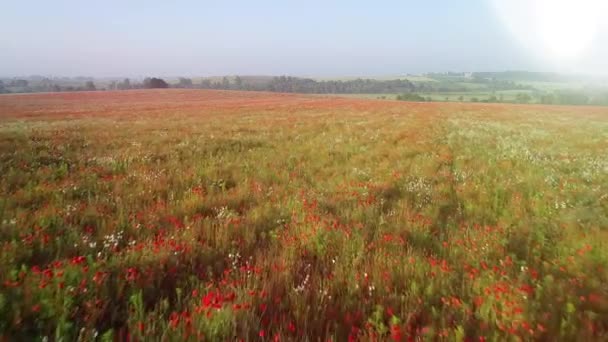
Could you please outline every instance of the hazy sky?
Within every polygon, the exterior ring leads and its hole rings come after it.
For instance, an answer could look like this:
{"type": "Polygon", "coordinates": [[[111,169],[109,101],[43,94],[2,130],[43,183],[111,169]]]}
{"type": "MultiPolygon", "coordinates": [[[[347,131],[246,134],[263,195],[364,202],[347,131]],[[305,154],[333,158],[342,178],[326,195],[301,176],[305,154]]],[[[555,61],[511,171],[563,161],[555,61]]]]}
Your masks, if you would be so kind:
{"type": "Polygon", "coordinates": [[[338,0],[276,1],[267,0],[247,1],[153,1],[115,0],[96,1],[70,0],[36,1],[4,1],[0,10],[0,75],[9,76],[38,74],[75,76],[80,75],[105,76],[263,74],[284,74],[313,76],[364,75],[391,75],[432,71],[456,71],[541,70],[608,73],[608,31],[597,13],[604,0],[512,0],[342,1],[338,0]],[[573,7],[585,9],[573,14],[573,7]]]}

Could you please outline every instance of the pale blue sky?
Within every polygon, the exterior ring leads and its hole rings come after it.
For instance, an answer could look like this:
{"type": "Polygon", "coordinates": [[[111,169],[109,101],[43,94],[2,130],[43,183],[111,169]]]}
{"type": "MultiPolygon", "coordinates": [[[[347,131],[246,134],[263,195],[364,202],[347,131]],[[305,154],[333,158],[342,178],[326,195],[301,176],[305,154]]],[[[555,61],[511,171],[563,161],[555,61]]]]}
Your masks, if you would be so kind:
{"type": "Polygon", "coordinates": [[[79,75],[108,76],[169,75],[284,74],[308,76],[372,76],[435,71],[493,71],[514,69],[572,71],[608,71],[602,68],[606,50],[597,44],[606,42],[606,35],[594,38],[592,47],[575,61],[555,65],[547,63],[529,50],[505,23],[503,10],[492,3],[499,0],[357,1],[308,0],[304,1],[152,1],[92,1],[74,0],[24,1],[3,1],[0,12],[0,75],[10,76],[35,74],[72,76],[79,75]]]}

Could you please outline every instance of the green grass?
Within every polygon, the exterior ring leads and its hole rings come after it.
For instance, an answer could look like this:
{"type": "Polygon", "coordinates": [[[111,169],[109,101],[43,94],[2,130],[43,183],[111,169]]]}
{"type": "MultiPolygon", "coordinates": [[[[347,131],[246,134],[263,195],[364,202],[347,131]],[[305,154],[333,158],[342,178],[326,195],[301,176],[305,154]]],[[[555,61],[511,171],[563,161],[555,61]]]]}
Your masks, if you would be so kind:
{"type": "MultiPolygon", "coordinates": [[[[489,91],[476,91],[454,92],[427,92],[417,93],[417,94],[426,98],[429,98],[433,101],[440,101],[459,102],[459,101],[468,102],[475,98],[479,100],[486,100],[495,95],[500,101],[501,97],[503,102],[515,102],[517,94],[523,94],[525,93],[532,94],[532,92],[528,90],[504,90],[502,91],[497,91],[493,92],[489,91]]],[[[350,98],[373,99],[382,99],[395,100],[399,94],[385,93],[381,94],[329,94],[317,95],[320,96],[334,96],[350,98]]]]}
{"type": "Polygon", "coordinates": [[[584,81],[576,82],[553,82],[531,81],[520,81],[517,83],[524,85],[528,85],[542,91],[551,91],[569,89],[580,90],[584,88],[589,82],[582,82],[584,81]]]}

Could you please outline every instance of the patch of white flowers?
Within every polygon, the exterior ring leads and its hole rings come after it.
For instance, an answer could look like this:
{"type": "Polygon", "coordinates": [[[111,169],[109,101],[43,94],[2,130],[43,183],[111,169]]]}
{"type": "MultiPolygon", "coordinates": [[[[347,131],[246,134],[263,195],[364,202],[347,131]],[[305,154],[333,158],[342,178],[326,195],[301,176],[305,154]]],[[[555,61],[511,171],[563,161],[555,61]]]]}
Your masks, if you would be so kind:
{"type": "Polygon", "coordinates": [[[570,208],[568,207],[572,207],[572,206],[569,201],[570,200],[560,201],[556,199],[554,203],[554,207],[556,210],[570,208]]]}
{"type": "Polygon", "coordinates": [[[13,219],[4,219],[2,222],[3,225],[16,225],[17,221],[15,218],[11,218],[13,219]]]}
{"type": "Polygon", "coordinates": [[[164,174],[165,173],[165,169],[155,169],[157,170],[147,171],[143,172],[139,174],[140,179],[145,182],[154,182],[160,179],[164,174]]]}
{"type": "Polygon", "coordinates": [[[104,156],[100,157],[93,157],[88,159],[86,163],[94,164],[102,166],[113,166],[116,161],[115,157],[113,156],[104,156]]]}
{"type": "Polygon", "coordinates": [[[71,184],[67,184],[63,187],[62,187],[60,191],[64,194],[65,194],[69,191],[73,191],[74,192],[78,190],[79,188],[77,185],[73,184],[69,183],[71,184]]]}
{"type": "Polygon", "coordinates": [[[226,206],[222,206],[224,207],[216,208],[214,209],[216,216],[217,220],[226,220],[232,218],[238,217],[238,215],[235,211],[231,209],[226,206]]]}
{"type": "Polygon", "coordinates": [[[300,284],[295,287],[294,286],[294,291],[298,293],[300,293],[304,291],[308,286],[310,279],[310,272],[311,264],[307,264],[305,267],[304,271],[306,274],[303,280],[300,284]]]}
{"type": "Polygon", "coordinates": [[[319,289],[319,293],[321,297],[321,300],[323,300],[326,296],[330,301],[332,297],[333,296],[329,295],[329,291],[326,289],[319,289]]]}
{"type": "Polygon", "coordinates": [[[117,248],[120,243],[123,239],[123,231],[119,231],[114,234],[109,234],[104,236],[102,241],[104,250],[105,249],[110,249],[117,248]]]}
{"type": "MultiPolygon", "coordinates": [[[[82,245],[83,245],[92,249],[96,248],[97,244],[97,242],[96,241],[92,241],[90,240],[90,236],[87,234],[83,234],[82,237],[82,245]]],[[[78,243],[76,243],[75,242],[74,247],[78,247],[78,243]]]]}
{"type": "Polygon", "coordinates": [[[368,288],[368,295],[371,296],[372,296],[374,291],[375,291],[375,286],[373,285],[369,285],[368,288]]]}
{"type": "Polygon", "coordinates": [[[456,182],[463,183],[465,183],[468,178],[470,177],[470,173],[466,171],[459,170],[455,170],[453,173],[454,178],[456,182]]]}
{"type": "Polygon", "coordinates": [[[432,199],[433,187],[431,181],[427,179],[419,177],[416,177],[409,180],[404,186],[404,190],[409,193],[415,194],[416,200],[416,207],[420,208],[425,205],[431,204],[432,199]]]}
{"type": "Polygon", "coordinates": [[[551,175],[547,175],[544,180],[546,184],[547,184],[554,187],[558,185],[558,181],[555,176],[551,175]]]}
{"type": "Polygon", "coordinates": [[[369,170],[362,170],[357,168],[353,168],[353,173],[363,180],[369,180],[371,179],[370,172],[369,170]]]}
{"type": "Polygon", "coordinates": [[[230,262],[232,269],[235,270],[237,269],[240,261],[241,260],[241,256],[239,252],[234,252],[236,253],[229,253],[228,258],[230,262]]]}
{"type": "Polygon", "coordinates": [[[68,204],[64,210],[66,218],[67,217],[68,217],[72,214],[77,211],[77,207],[71,204],[68,204]]]}

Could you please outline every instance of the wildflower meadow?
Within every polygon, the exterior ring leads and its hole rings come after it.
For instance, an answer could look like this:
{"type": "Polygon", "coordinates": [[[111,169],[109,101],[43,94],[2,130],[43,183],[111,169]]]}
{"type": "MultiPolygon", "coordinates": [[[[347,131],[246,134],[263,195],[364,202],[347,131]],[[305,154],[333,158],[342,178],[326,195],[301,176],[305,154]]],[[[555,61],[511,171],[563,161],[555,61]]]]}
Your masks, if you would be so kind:
{"type": "Polygon", "coordinates": [[[0,96],[0,341],[557,341],[608,340],[608,108],[460,103],[416,103],[233,91],[168,89],[0,96]]]}

